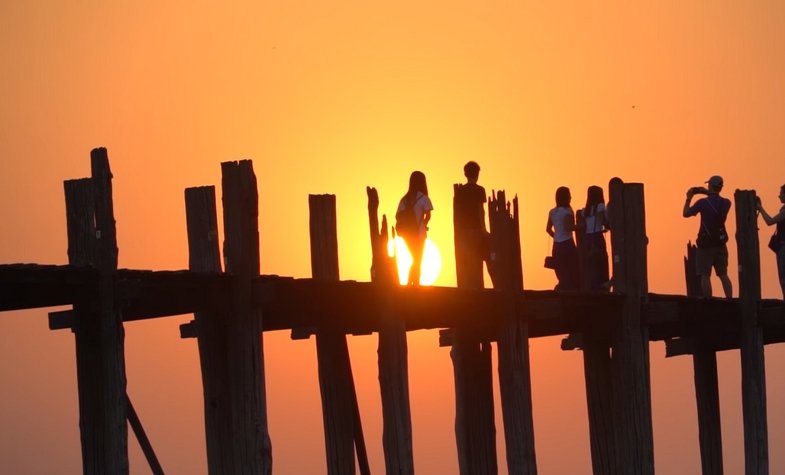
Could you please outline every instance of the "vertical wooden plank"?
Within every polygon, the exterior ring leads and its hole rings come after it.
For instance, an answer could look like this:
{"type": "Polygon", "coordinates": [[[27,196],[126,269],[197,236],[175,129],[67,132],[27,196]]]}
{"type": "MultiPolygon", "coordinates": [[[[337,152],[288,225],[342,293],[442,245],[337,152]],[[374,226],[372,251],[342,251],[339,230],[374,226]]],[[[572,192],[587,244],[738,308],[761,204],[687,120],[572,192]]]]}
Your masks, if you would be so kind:
{"type": "MultiPolygon", "coordinates": [[[[79,422],[81,442],[83,473],[91,475],[104,473],[106,454],[104,447],[102,363],[100,349],[100,331],[98,315],[91,307],[90,302],[82,302],[74,305],[75,315],[74,326],[79,404],[79,422]]],[[[90,178],[64,181],[69,264],[76,266],[88,266],[93,264],[95,248],[95,210],[92,183],[90,178]]]]}
{"type": "MultiPolygon", "coordinates": [[[[381,327],[379,331],[378,356],[379,377],[383,419],[383,443],[386,473],[390,475],[414,475],[411,416],[409,398],[407,348],[406,332],[403,321],[390,311],[392,297],[388,292],[382,308],[381,327]]],[[[378,223],[378,212],[379,198],[376,188],[367,187],[369,221],[371,242],[373,255],[372,280],[378,287],[388,290],[397,285],[395,261],[387,256],[386,244],[388,240],[388,227],[385,215],[382,219],[381,229],[378,223]]]]}
{"type": "Polygon", "coordinates": [[[226,272],[237,277],[232,292],[231,311],[228,316],[227,362],[229,371],[228,380],[230,390],[235,469],[239,473],[272,474],[272,457],[266,406],[261,312],[252,305],[252,284],[259,278],[259,264],[258,197],[256,177],[250,159],[237,162],[222,162],[222,178],[224,218],[224,252],[226,272]]]}
{"type": "Polygon", "coordinates": [[[99,318],[101,353],[104,392],[103,397],[105,417],[104,422],[105,448],[107,455],[105,473],[128,474],[126,391],[126,380],[124,360],[124,331],[120,312],[116,305],[114,287],[118,253],[113,208],[111,174],[106,148],[96,148],[91,151],[91,167],[95,209],[95,230],[96,242],[94,263],[99,272],[99,318]]]}
{"type": "MultiPolygon", "coordinates": [[[[696,329],[693,338],[695,344],[692,357],[694,373],[694,379],[699,430],[699,441],[701,457],[702,473],[706,475],[722,475],[723,471],[722,452],[721,421],[716,354],[708,345],[704,332],[696,329]]],[[[687,248],[687,255],[684,260],[687,295],[693,297],[701,297],[700,278],[696,271],[696,246],[688,243],[687,248]]]]}
{"type": "MultiPolygon", "coordinates": [[[[367,456],[365,448],[349,354],[345,335],[331,328],[330,322],[322,322],[316,332],[316,341],[320,387],[321,390],[328,474],[344,474],[355,473],[354,446],[356,440],[358,457],[362,473],[369,473],[367,456]]],[[[313,278],[334,281],[339,280],[336,213],[336,204],[335,195],[309,195],[311,264],[313,278]]]]}
{"type": "Polygon", "coordinates": [[[528,339],[528,322],[519,316],[516,310],[517,294],[523,287],[523,279],[520,246],[518,204],[517,197],[514,198],[512,213],[509,205],[506,201],[504,192],[500,191],[488,202],[491,239],[496,263],[492,266],[494,288],[507,292],[510,311],[500,326],[497,346],[499,381],[504,427],[508,474],[532,475],[537,473],[532,405],[530,365],[528,339]]]}
{"type": "MultiPolygon", "coordinates": [[[[453,363],[455,383],[456,415],[455,429],[460,473],[464,475],[473,474],[495,474],[498,470],[495,437],[491,357],[490,342],[480,342],[469,329],[458,328],[453,329],[454,338],[451,353],[453,363]]],[[[471,256],[465,251],[468,247],[460,241],[466,236],[456,224],[455,232],[456,274],[459,288],[482,288],[482,266],[471,265],[471,256]]],[[[455,185],[453,208],[454,224],[458,220],[457,216],[463,212],[458,208],[466,201],[459,198],[460,185],[455,185]]]]}
{"type": "Polygon", "coordinates": [[[738,253],[740,298],[742,314],[741,345],[742,393],[745,449],[745,473],[749,475],[754,474],[769,474],[765,369],[762,328],[758,324],[757,317],[761,293],[759,244],[756,217],[756,194],[754,190],[737,190],[734,194],[736,213],[736,237],[738,253]]]}
{"type": "Polygon", "coordinates": [[[614,259],[614,278],[617,291],[626,296],[620,323],[613,347],[614,401],[618,465],[631,475],[650,475],[654,474],[653,441],[647,328],[641,325],[641,305],[648,296],[646,251],[647,241],[646,234],[643,183],[626,183],[610,190],[613,209],[611,215],[612,243],[614,259]]]}
{"type": "Polygon", "coordinates": [[[590,444],[592,459],[592,468],[595,475],[608,475],[622,473],[617,467],[616,441],[613,408],[613,388],[612,365],[609,341],[600,331],[594,332],[590,331],[583,334],[583,355],[590,437],[590,444]]]}
{"type": "MultiPolygon", "coordinates": [[[[231,401],[228,380],[229,371],[226,352],[227,340],[227,314],[217,308],[210,311],[195,312],[195,323],[199,351],[202,380],[208,472],[213,475],[236,472],[235,464],[232,426],[231,401]]],[[[189,188],[185,190],[186,217],[189,253],[189,269],[201,272],[221,273],[221,263],[218,242],[218,231],[215,189],[213,186],[189,188]]]]}

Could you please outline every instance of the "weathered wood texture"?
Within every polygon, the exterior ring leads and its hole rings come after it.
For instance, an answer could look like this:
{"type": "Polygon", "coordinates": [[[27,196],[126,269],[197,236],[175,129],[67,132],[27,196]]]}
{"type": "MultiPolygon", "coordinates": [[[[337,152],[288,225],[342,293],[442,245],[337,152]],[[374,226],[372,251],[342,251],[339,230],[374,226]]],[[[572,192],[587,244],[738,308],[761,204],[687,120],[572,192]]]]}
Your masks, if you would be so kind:
{"type": "MultiPolygon", "coordinates": [[[[237,473],[233,439],[231,401],[228,382],[229,372],[226,350],[228,342],[226,311],[216,304],[214,309],[203,309],[194,313],[201,369],[208,472],[212,475],[237,473]]],[[[221,260],[218,242],[218,231],[215,187],[210,186],[185,189],[186,218],[189,253],[189,268],[193,271],[219,274],[221,270],[221,260]]]]}
{"type": "Polygon", "coordinates": [[[647,327],[641,325],[641,304],[647,296],[646,234],[643,185],[638,183],[626,184],[611,189],[612,210],[611,214],[612,244],[614,259],[614,277],[616,290],[626,296],[621,320],[613,346],[612,368],[614,381],[613,396],[618,463],[629,475],[653,475],[654,469],[648,341],[647,327]]]}
{"type": "Polygon", "coordinates": [[[750,475],[760,475],[769,473],[765,369],[762,330],[758,323],[758,308],[761,295],[759,243],[758,238],[756,208],[756,192],[746,190],[736,190],[734,197],[736,213],[736,238],[738,253],[739,297],[742,315],[741,326],[741,365],[745,458],[745,474],[750,475]]]}
{"type": "MultiPolygon", "coordinates": [[[[323,321],[316,329],[316,343],[319,379],[321,392],[327,464],[327,473],[336,475],[355,473],[355,454],[354,445],[356,440],[358,457],[363,474],[369,471],[362,432],[349,354],[345,335],[333,327],[329,321],[323,321]]],[[[335,195],[309,195],[311,264],[313,278],[321,280],[339,281],[335,195]]]]}
{"type": "MultiPolygon", "coordinates": [[[[73,330],[75,335],[76,363],[79,401],[79,420],[82,454],[83,474],[99,474],[105,470],[107,453],[104,448],[105,438],[103,421],[104,415],[101,350],[100,352],[100,329],[97,312],[90,310],[90,302],[74,302],[74,310],[79,317],[75,319],[73,330]]],[[[95,247],[94,202],[92,182],[90,178],[64,181],[69,263],[75,266],[88,266],[93,264],[95,247]]]]}
{"type": "MultiPolygon", "coordinates": [[[[401,316],[391,310],[394,298],[384,291],[385,296],[376,308],[379,318],[378,364],[383,420],[383,444],[386,473],[390,475],[414,475],[412,431],[408,378],[408,353],[405,324],[401,316]]],[[[371,275],[374,286],[383,291],[397,287],[397,279],[395,261],[387,256],[386,244],[389,236],[386,216],[382,217],[381,229],[379,225],[378,216],[379,197],[376,188],[367,187],[369,222],[373,264],[371,275]]]]}
{"type": "MultiPolygon", "coordinates": [[[[696,398],[702,471],[703,475],[723,475],[721,427],[721,420],[716,353],[712,350],[704,332],[697,331],[694,336],[695,348],[693,359],[694,379],[696,398]]],[[[696,271],[696,246],[688,243],[687,250],[687,255],[684,260],[685,264],[685,277],[688,296],[697,297],[701,296],[700,277],[696,271]]]]}
{"type": "MultiPolygon", "coordinates": [[[[455,426],[459,468],[461,475],[476,474],[494,474],[498,472],[495,436],[491,349],[490,341],[482,339],[467,326],[457,325],[453,330],[453,342],[451,353],[453,363],[455,383],[456,415],[455,426]]],[[[454,191],[453,212],[455,227],[456,276],[459,288],[479,289],[483,287],[482,262],[472,262],[481,258],[480,254],[470,246],[479,244],[470,240],[472,236],[458,226],[459,216],[468,214],[459,208],[467,203],[459,197],[461,186],[455,184],[454,191]],[[467,243],[460,242],[465,239],[471,241],[467,243]]],[[[483,314],[477,313],[476,318],[481,319],[483,314]]]]}
{"type": "Polygon", "coordinates": [[[488,200],[491,240],[495,263],[490,267],[495,275],[492,279],[495,288],[504,292],[509,306],[508,312],[500,324],[497,344],[499,383],[504,425],[507,466],[510,474],[532,475],[537,473],[530,368],[528,322],[519,315],[515,293],[523,289],[523,277],[520,245],[518,203],[517,196],[512,200],[512,209],[502,190],[488,200]]]}
{"type": "Polygon", "coordinates": [[[75,302],[75,309],[79,314],[75,330],[76,338],[77,372],[80,400],[80,429],[82,441],[83,472],[87,474],[97,473],[128,473],[126,387],[123,320],[115,300],[115,276],[117,268],[117,248],[112,196],[111,175],[106,148],[98,148],[91,151],[91,179],[67,181],[65,185],[70,263],[74,265],[90,265],[98,271],[97,294],[94,300],[75,302]]]}
{"type": "Polygon", "coordinates": [[[272,453],[267,420],[263,354],[262,317],[258,309],[253,303],[253,286],[259,275],[258,195],[256,178],[250,160],[221,163],[222,173],[224,232],[224,253],[226,272],[236,277],[227,324],[228,328],[227,363],[229,371],[228,378],[231,402],[232,426],[235,461],[234,465],[235,473],[272,474],[272,453]]]}

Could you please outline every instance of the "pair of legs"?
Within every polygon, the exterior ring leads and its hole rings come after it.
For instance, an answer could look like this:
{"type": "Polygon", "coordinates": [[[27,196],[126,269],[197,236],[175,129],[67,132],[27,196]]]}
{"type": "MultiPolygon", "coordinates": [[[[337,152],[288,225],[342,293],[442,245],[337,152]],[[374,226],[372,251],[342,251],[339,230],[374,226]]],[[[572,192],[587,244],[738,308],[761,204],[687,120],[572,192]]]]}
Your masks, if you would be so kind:
{"type": "Polygon", "coordinates": [[[783,295],[783,299],[785,299],[785,245],[781,245],[779,250],[777,253],[777,264],[778,276],[781,289],[783,295]]]}
{"type": "Polygon", "coordinates": [[[421,268],[425,242],[425,238],[420,239],[419,237],[417,238],[411,238],[407,245],[412,257],[413,262],[409,270],[408,285],[420,285],[420,280],[421,268]]]}
{"type": "Polygon", "coordinates": [[[726,245],[706,248],[698,247],[696,255],[697,267],[697,274],[700,275],[701,288],[703,297],[708,298],[712,297],[712,287],[710,277],[712,268],[714,268],[715,272],[720,280],[724,291],[725,297],[729,299],[732,297],[732,284],[727,274],[728,260],[728,253],[726,245]]]}
{"type": "Polygon", "coordinates": [[[578,253],[574,242],[571,237],[569,240],[561,242],[554,242],[553,247],[552,254],[554,261],[556,274],[558,283],[555,290],[579,290],[580,285],[580,281],[578,259],[578,253]]]}

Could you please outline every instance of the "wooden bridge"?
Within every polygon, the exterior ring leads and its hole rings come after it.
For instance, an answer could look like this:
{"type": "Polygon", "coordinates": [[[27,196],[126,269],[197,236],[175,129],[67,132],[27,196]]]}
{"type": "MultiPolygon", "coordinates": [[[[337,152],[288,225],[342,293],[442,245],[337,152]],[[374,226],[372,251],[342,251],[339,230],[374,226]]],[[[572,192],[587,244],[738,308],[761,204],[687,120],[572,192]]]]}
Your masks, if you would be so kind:
{"type": "MultiPolygon", "coordinates": [[[[723,474],[716,351],[741,348],[746,474],[768,474],[764,344],[785,341],[785,308],[782,300],[761,300],[755,191],[735,191],[740,298],[729,301],[648,293],[643,184],[622,184],[609,190],[613,204],[611,241],[615,293],[524,291],[520,248],[517,198],[508,203],[502,191],[488,200],[494,289],[475,288],[475,268],[464,265],[467,256],[456,256],[458,288],[397,286],[393,259],[387,256],[388,225],[384,216],[379,224],[377,191],[368,188],[370,242],[373,250],[372,282],[339,281],[334,195],[313,195],[309,197],[312,279],[298,279],[260,274],[257,187],[251,161],[222,163],[224,236],[223,259],[219,250],[215,188],[211,186],[185,189],[189,252],[189,271],[152,271],[118,269],[110,166],[105,148],[91,152],[91,178],[65,181],[69,265],[0,264],[0,311],[70,305],[72,310],[49,313],[50,329],[72,329],[75,336],[83,468],[85,474],[128,473],[127,426],[132,426],[154,473],[164,473],[126,394],[123,322],[194,313],[194,320],[180,328],[182,338],[197,338],[202,376],[208,468],[211,474],[272,473],[273,452],[268,432],[262,332],[291,329],[293,338],[316,338],[328,474],[370,473],[345,336],[378,333],[384,457],[387,474],[414,473],[408,378],[406,332],[442,328],[441,344],[450,345],[455,377],[456,439],[461,474],[497,474],[491,362],[492,347],[496,346],[508,471],[512,474],[536,474],[528,339],[564,334],[563,348],[583,350],[593,473],[598,474],[654,474],[654,463],[649,367],[649,341],[666,340],[667,356],[693,355],[703,474],[723,474]]],[[[690,290],[694,288],[689,245],[685,268],[690,290]]],[[[456,250],[463,235],[455,232],[456,250]]]]}

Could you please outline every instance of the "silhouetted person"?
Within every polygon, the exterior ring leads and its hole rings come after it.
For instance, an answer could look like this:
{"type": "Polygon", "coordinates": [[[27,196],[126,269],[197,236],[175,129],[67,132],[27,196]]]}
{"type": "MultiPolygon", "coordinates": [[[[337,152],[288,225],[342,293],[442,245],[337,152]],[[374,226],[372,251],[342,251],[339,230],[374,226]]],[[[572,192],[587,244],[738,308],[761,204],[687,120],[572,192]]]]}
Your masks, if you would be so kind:
{"type": "Polygon", "coordinates": [[[760,199],[758,199],[757,208],[764,220],[766,224],[770,226],[776,224],[776,237],[773,243],[775,247],[778,246],[776,253],[776,261],[779,281],[784,299],[785,299],[785,184],[780,187],[779,199],[782,206],[777,214],[773,216],[769,215],[762,206],[760,199]]]}
{"type": "Polygon", "coordinates": [[[554,262],[554,268],[558,281],[556,290],[578,290],[579,286],[578,253],[573,238],[573,232],[575,228],[575,220],[574,213],[570,205],[571,201],[571,196],[569,188],[562,186],[557,189],[555,195],[556,207],[550,210],[546,226],[546,232],[554,239],[552,254],[554,262]]]}
{"type": "Polygon", "coordinates": [[[689,217],[700,214],[700,226],[696,242],[697,247],[696,254],[697,273],[700,277],[702,294],[707,298],[712,297],[712,288],[710,278],[712,266],[721,282],[726,298],[732,298],[732,284],[727,274],[728,258],[727,242],[728,238],[725,226],[726,219],[731,206],[730,199],[719,196],[724,184],[721,176],[713,176],[706,182],[709,188],[699,187],[693,187],[688,190],[683,210],[683,217],[689,217]],[[695,204],[691,205],[692,197],[697,194],[706,194],[707,196],[698,200],[695,204]]]}
{"type": "Polygon", "coordinates": [[[396,215],[396,231],[402,236],[406,243],[413,260],[409,273],[408,285],[419,285],[422,259],[427,232],[433,206],[429,198],[425,174],[419,171],[414,171],[410,176],[408,192],[401,198],[396,215]]]}
{"type": "Polygon", "coordinates": [[[456,260],[460,260],[457,278],[459,287],[483,288],[483,261],[488,262],[489,250],[489,236],[485,223],[485,211],[486,193],[485,188],[477,184],[481,167],[475,161],[468,161],[464,167],[464,174],[467,180],[465,184],[455,185],[455,220],[454,224],[456,248],[456,260]]]}
{"type": "Polygon", "coordinates": [[[577,227],[580,238],[578,242],[583,254],[584,271],[588,290],[595,291],[606,289],[609,281],[608,256],[604,233],[607,229],[606,209],[603,191],[601,187],[592,184],[587,191],[587,201],[584,209],[578,211],[577,227]]]}

